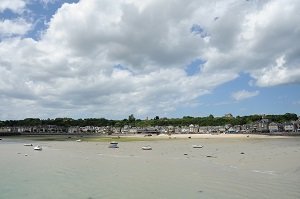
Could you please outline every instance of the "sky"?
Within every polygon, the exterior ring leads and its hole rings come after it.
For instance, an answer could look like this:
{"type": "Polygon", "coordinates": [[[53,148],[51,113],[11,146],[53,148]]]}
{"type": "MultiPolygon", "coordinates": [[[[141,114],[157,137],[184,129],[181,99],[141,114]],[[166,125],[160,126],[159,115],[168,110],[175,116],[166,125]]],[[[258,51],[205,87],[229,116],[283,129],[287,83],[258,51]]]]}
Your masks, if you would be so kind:
{"type": "Polygon", "coordinates": [[[164,0],[0,0],[0,120],[32,118],[54,118],[58,117],[124,119],[131,114],[140,119],[159,117],[175,118],[186,116],[223,116],[228,113],[238,116],[257,114],[274,114],[295,113],[300,115],[300,1],[296,0],[164,0]]]}

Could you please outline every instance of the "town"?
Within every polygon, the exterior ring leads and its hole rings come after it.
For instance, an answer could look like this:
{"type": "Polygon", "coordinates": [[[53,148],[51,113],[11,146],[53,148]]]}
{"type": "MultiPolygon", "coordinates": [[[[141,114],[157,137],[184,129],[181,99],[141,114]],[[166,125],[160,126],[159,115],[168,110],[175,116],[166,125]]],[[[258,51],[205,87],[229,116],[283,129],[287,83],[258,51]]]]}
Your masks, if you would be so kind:
{"type": "MultiPolygon", "coordinates": [[[[63,134],[76,135],[110,135],[114,134],[118,135],[135,134],[145,134],[145,136],[150,136],[153,134],[223,134],[221,133],[230,134],[259,134],[282,135],[300,135],[300,116],[297,120],[293,120],[282,122],[275,122],[262,115],[261,119],[247,124],[235,125],[229,123],[224,125],[201,125],[192,123],[188,125],[166,125],[144,126],[140,126],[132,124],[126,124],[122,126],[106,125],[99,126],[97,125],[72,126],[50,125],[40,125],[4,126],[0,127],[0,135],[59,135],[63,134]]],[[[227,114],[223,117],[231,119],[233,117],[231,114],[227,114]]]]}

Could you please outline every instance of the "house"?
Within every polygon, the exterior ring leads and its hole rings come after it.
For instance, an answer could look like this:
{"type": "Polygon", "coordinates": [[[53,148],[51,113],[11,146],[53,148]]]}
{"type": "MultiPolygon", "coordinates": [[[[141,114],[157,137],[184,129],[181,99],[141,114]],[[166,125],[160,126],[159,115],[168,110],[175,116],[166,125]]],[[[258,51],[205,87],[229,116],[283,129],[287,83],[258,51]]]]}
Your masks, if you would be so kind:
{"type": "Polygon", "coordinates": [[[179,126],[175,127],[175,134],[181,134],[181,127],[177,127],[179,126]]]}
{"type": "Polygon", "coordinates": [[[244,133],[250,133],[251,131],[250,132],[251,126],[252,125],[246,124],[245,124],[241,126],[241,132],[244,133]]]}
{"type": "Polygon", "coordinates": [[[234,127],[230,127],[227,131],[227,133],[231,134],[236,133],[236,131],[234,127]]]}
{"type": "Polygon", "coordinates": [[[193,133],[197,134],[199,131],[199,127],[200,126],[191,124],[190,126],[189,124],[189,133],[193,133]]]}
{"type": "Polygon", "coordinates": [[[21,133],[18,131],[18,127],[0,127],[0,135],[5,135],[3,136],[8,135],[18,135],[21,133]]]}
{"type": "Polygon", "coordinates": [[[32,133],[33,131],[32,132],[32,127],[28,126],[24,127],[21,127],[21,133],[32,133]]]}
{"type": "Polygon", "coordinates": [[[254,122],[250,124],[249,125],[249,132],[254,133],[256,133],[258,128],[258,122],[254,122]]]}
{"type": "Polygon", "coordinates": [[[208,133],[208,127],[206,126],[202,126],[200,127],[199,128],[199,133],[204,134],[208,133]]]}
{"type": "Polygon", "coordinates": [[[269,132],[269,120],[267,119],[260,119],[262,120],[258,121],[257,126],[257,131],[261,133],[265,133],[269,132]]]}
{"type": "Polygon", "coordinates": [[[129,129],[129,133],[131,134],[135,134],[138,133],[138,129],[135,127],[133,127],[129,129]]]}
{"type": "Polygon", "coordinates": [[[181,127],[181,132],[184,134],[188,134],[190,129],[188,128],[190,127],[184,126],[181,127]]]}
{"type": "Polygon", "coordinates": [[[121,128],[121,133],[123,134],[127,134],[129,131],[130,126],[126,125],[125,124],[123,128],[121,128]]]}
{"type": "Polygon", "coordinates": [[[269,129],[270,133],[274,133],[279,132],[279,124],[275,123],[276,122],[271,122],[269,125],[269,129]]]}
{"type": "Polygon", "coordinates": [[[11,132],[11,128],[9,127],[0,127],[0,133],[6,133],[11,132]]]}
{"type": "Polygon", "coordinates": [[[219,131],[218,127],[214,126],[210,126],[208,130],[210,134],[218,134],[219,133],[218,129],[219,131]]]}
{"type": "Polygon", "coordinates": [[[225,126],[218,126],[218,130],[220,133],[224,133],[226,130],[225,126]]]}
{"type": "Polygon", "coordinates": [[[284,130],[286,132],[294,132],[295,131],[294,126],[292,123],[288,122],[287,122],[283,124],[284,130]]]}
{"type": "Polygon", "coordinates": [[[235,125],[234,128],[236,132],[236,133],[240,133],[242,129],[242,126],[240,125],[235,125]]]}
{"type": "Polygon", "coordinates": [[[170,125],[171,126],[167,126],[167,130],[169,134],[175,133],[175,129],[174,126],[170,125]]]}
{"type": "Polygon", "coordinates": [[[298,119],[298,120],[293,122],[294,128],[294,129],[296,132],[300,132],[300,119],[298,119]]]}
{"type": "MultiPolygon", "coordinates": [[[[112,129],[113,133],[117,134],[121,133],[121,128],[119,127],[113,127],[112,129]]],[[[102,133],[103,133],[103,132],[102,131],[102,133]]]]}
{"type": "Polygon", "coordinates": [[[72,126],[68,128],[68,133],[73,134],[81,133],[80,132],[79,126],[72,126]]]}

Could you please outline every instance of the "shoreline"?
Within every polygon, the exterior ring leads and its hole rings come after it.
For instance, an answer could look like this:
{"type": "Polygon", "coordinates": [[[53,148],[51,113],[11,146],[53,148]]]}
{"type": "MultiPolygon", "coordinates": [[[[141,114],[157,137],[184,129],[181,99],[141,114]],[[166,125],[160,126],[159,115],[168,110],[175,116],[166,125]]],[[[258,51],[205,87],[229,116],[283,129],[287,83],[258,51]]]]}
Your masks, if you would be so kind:
{"type": "Polygon", "coordinates": [[[75,141],[78,139],[88,142],[108,142],[112,141],[129,142],[148,141],[179,140],[202,139],[238,139],[242,140],[261,139],[288,139],[299,138],[299,135],[277,135],[255,134],[170,134],[172,135],[164,134],[158,134],[160,135],[152,134],[127,134],[99,135],[83,135],[75,134],[71,135],[63,134],[58,135],[52,134],[51,135],[39,134],[31,135],[8,136],[4,136],[7,138],[17,138],[15,139],[21,138],[30,140],[41,141],[75,141]]]}
{"type": "Polygon", "coordinates": [[[147,139],[148,138],[152,138],[157,139],[155,138],[176,139],[211,139],[209,138],[214,139],[226,138],[224,139],[231,138],[245,138],[249,139],[253,138],[257,139],[262,138],[289,138],[298,137],[299,135],[275,135],[255,134],[170,134],[172,135],[164,134],[154,135],[150,136],[146,136],[138,134],[134,134],[130,135],[120,135],[120,137],[131,137],[142,138],[142,137],[147,139]]]}

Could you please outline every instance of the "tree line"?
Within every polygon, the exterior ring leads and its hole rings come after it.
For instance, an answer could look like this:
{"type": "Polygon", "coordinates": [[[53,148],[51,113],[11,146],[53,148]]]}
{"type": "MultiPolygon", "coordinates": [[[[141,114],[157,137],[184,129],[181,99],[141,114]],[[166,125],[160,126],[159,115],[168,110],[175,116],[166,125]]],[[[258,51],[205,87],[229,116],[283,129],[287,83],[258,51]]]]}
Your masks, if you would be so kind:
{"type": "Polygon", "coordinates": [[[272,122],[282,123],[297,120],[298,118],[297,114],[293,113],[287,113],[280,115],[251,115],[247,116],[225,117],[215,117],[211,115],[204,117],[197,117],[185,116],[181,118],[159,118],[159,116],[156,116],[152,119],[140,120],[142,119],[136,119],[132,113],[127,119],[119,120],[110,120],[103,118],[89,118],[83,119],[61,118],[50,119],[28,118],[21,120],[12,120],[0,121],[0,127],[28,126],[34,126],[53,125],[66,127],[75,126],[107,126],[122,127],[126,125],[134,126],[138,127],[157,126],[187,126],[191,124],[202,126],[216,126],[229,124],[234,125],[240,125],[249,124],[260,120],[263,118],[268,119],[272,122]]]}

